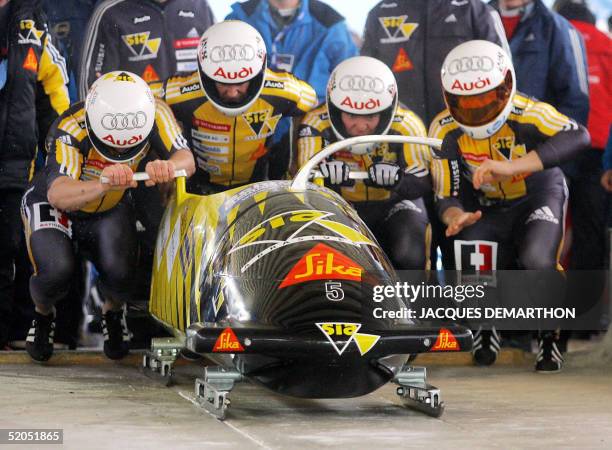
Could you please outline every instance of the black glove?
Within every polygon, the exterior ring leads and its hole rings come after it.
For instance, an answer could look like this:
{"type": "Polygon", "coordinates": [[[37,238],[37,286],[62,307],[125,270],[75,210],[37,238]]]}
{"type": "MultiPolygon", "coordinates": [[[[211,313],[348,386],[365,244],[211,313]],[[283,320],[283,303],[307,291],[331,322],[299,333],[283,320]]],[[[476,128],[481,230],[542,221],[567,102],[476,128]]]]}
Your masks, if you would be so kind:
{"type": "Polygon", "coordinates": [[[376,186],[388,188],[393,188],[399,183],[402,173],[399,165],[389,163],[376,163],[369,166],[368,173],[371,183],[376,186]]]}
{"type": "Polygon", "coordinates": [[[325,161],[319,164],[319,168],[323,176],[328,180],[329,184],[334,185],[341,185],[345,183],[349,180],[350,168],[345,162],[341,161],[325,161]]]}

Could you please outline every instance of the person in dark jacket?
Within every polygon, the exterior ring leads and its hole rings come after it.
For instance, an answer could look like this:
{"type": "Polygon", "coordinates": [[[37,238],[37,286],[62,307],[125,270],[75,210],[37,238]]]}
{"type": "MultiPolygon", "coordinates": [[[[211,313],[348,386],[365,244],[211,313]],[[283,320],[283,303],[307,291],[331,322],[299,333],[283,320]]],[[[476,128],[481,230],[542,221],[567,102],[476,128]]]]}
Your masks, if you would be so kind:
{"type": "Polygon", "coordinates": [[[579,33],[564,18],[548,9],[541,0],[494,0],[490,4],[500,12],[512,53],[513,62],[516,72],[518,90],[541,101],[551,104],[563,114],[586,126],[589,109],[588,78],[584,46],[579,33]]]}
{"type": "Polygon", "coordinates": [[[173,75],[190,73],[196,70],[196,49],[201,35],[215,21],[207,0],[105,0],[96,5],[88,25],[82,52],[79,86],[80,100],[84,99],[91,84],[103,73],[113,70],[127,70],[139,75],[147,82],[162,81],[173,75]]]}
{"type": "Polygon", "coordinates": [[[397,79],[400,95],[400,102],[413,111],[428,125],[435,116],[445,109],[439,78],[443,60],[451,49],[463,42],[474,39],[489,40],[507,49],[507,44],[498,14],[480,0],[400,0],[383,0],[369,12],[364,33],[364,43],[360,54],[374,57],[386,63],[393,71],[397,79]]]}
{"type": "Polygon", "coordinates": [[[66,87],[68,80],[64,59],[54,45],[48,32],[43,13],[34,0],[22,0],[18,1],[0,0],[0,256],[0,337],[0,350],[7,345],[9,326],[12,320],[13,292],[15,272],[14,266],[17,252],[23,240],[20,215],[21,198],[32,175],[33,163],[36,157],[37,149],[41,148],[50,125],[69,105],[68,91],[66,87]]]}
{"type": "Polygon", "coordinates": [[[70,98],[72,103],[78,100],[78,88],[77,86],[82,43],[86,30],[87,23],[96,3],[96,0],[62,0],[61,2],[56,0],[43,0],[42,4],[48,18],[48,24],[62,54],[65,58],[70,80],[68,87],[69,87],[70,98]]]}

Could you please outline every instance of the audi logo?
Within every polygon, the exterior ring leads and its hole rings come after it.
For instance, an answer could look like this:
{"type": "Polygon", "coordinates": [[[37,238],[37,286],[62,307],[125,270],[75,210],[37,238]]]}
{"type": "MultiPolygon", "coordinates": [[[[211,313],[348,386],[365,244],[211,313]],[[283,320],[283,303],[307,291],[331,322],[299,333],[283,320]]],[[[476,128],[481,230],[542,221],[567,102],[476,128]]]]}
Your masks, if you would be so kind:
{"type": "Polygon", "coordinates": [[[490,72],[494,67],[494,62],[489,56],[473,56],[471,57],[464,57],[452,60],[447,66],[447,70],[450,75],[455,75],[459,73],[463,73],[472,71],[477,72],[475,71],[490,72]]]}
{"type": "Polygon", "coordinates": [[[360,91],[381,94],[384,90],[384,83],[380,78],[376,77],[353,75],[346,75],[339,81],[339,88],[344,91],[360,91]]]}
{"type": "Polygon", "coordinates": [[[101,125],[108,130],[115,130],[119,131],[126,130],[131,130],[143,128],[146,124],[147,118],[146,114],[141,111],[134,113],[128,113],[106,114],[102,117],[101,125]]]}
{"type": "Polygon", "coordinates": [[[249,44],[244,45],[237,44],[233,45],[215,46],[210,52],[210,60],[215,63],[235,61],[250,61],[254,59],[256,55],[255,49],[249,44]]]}

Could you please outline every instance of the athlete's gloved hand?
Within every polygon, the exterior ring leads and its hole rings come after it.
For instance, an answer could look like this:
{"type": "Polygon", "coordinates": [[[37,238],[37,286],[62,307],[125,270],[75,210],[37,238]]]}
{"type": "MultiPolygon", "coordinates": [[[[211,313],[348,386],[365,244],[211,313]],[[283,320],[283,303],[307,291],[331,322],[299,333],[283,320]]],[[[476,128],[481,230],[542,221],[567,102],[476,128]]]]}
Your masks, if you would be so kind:
{"type": "Polygon", "coordinates": [[[345,162],[341,161],[324,161],[318,166],[322,174],[328,181],[332,185],[341,185],[349,180],[350,168],[345,162]]]}
{"type": "Polygon", "coordinates": [[[395,186],[399,183],[401,175],[401,170],[398,165],[390,163],[374,163],[368,168],[368,173],[371,183],[377,186],[388,188],[391,188],[395,186]]]}

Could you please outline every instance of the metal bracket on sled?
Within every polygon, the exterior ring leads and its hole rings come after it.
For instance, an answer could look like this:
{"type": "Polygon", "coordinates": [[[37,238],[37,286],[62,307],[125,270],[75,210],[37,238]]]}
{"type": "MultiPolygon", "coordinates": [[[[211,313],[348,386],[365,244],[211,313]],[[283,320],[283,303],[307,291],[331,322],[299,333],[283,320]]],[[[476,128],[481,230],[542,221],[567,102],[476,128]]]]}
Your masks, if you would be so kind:
{"type": "Polygon", "coordinates": [[[153,338],[151,344],[151,350],[146,352],[143,357],[143,372],[147,375],[160,381],[167,386],[171,384],[173,372],[173,365],[176,360],[183,345],[179,339],[169,338],[153,338]]]}
{"type": "Polygon", "coordinates": [[[444,410],[445,405],[441,400],[440,390],[426,383],[426,367],[418,367],[404,366],[397,374],[392,381],[399,385],[396,392],[402,399],[406,406],[433,417],[440,417],[444,410]]]}
{"type": "Polygon", "coordinates": [[[220,420],[224,420],[226,415],[227,409],[230,403],[229,394],[234,387],[235,383],[242,381],[243,377],[238,370],[220,367],[206,367],[204,370],[204,379],[197,378],[195,382],[195,395],[198,402],[204,409],[220,420]]]}

